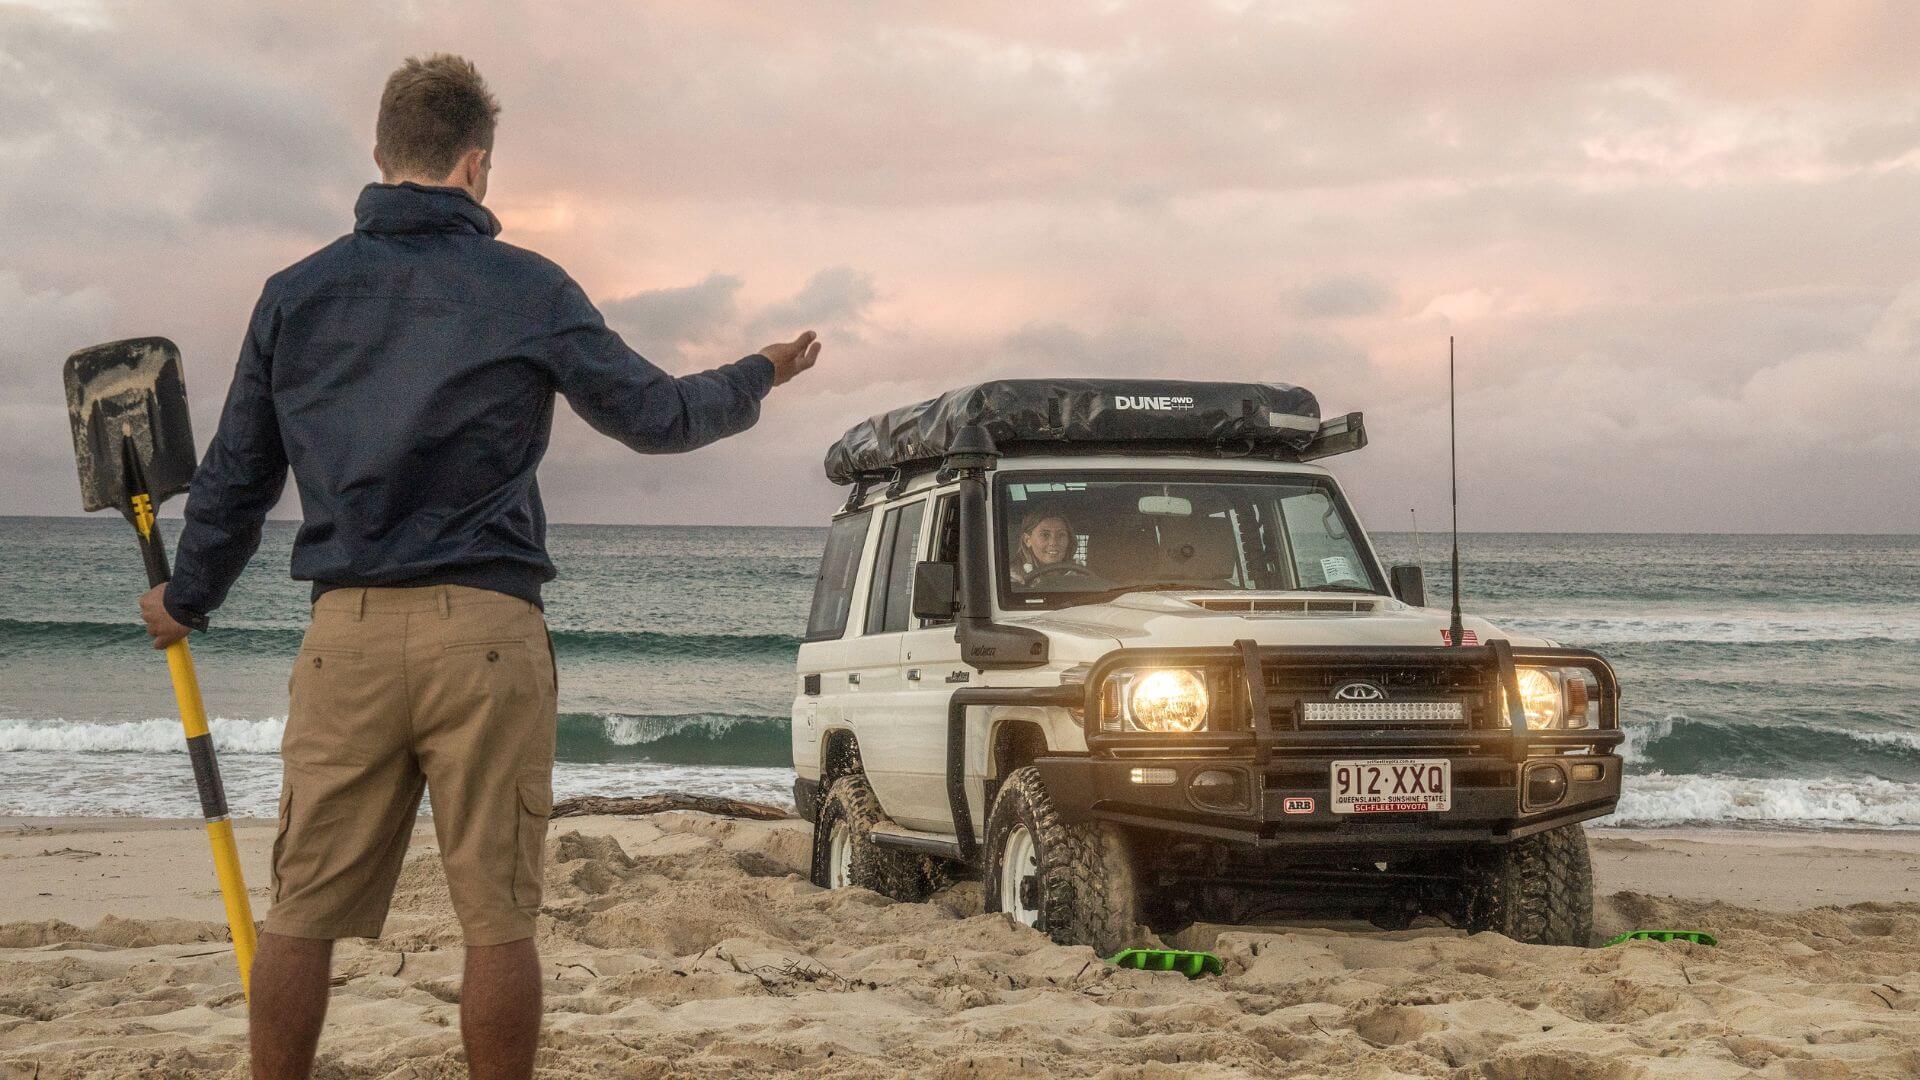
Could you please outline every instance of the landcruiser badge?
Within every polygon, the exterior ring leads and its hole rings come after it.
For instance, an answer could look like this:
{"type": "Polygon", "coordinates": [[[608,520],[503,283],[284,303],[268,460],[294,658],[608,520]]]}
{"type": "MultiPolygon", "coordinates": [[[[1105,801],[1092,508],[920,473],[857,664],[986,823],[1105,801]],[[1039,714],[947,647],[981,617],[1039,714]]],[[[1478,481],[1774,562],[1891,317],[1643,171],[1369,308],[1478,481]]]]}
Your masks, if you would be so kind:
{"type": "Polygon", "coordinates": [[[1387,694],[1381,687],[1368,681],[1355,680],[1341,684],[1333,690],[1332,697],[1334,701],[1355,702],[1370,702],[1386,700],[1387,694]]]}

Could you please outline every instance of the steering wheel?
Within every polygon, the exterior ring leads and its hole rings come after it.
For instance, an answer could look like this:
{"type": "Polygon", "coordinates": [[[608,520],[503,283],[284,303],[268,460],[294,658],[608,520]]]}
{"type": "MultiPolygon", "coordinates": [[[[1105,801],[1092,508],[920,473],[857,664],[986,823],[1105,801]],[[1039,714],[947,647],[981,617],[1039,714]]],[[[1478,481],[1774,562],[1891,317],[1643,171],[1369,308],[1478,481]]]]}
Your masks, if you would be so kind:
{"type": "Polygon", "coordinates": [[[1030,573],[1024,584],[1030,588],[1050,578],[1097,580],[1102,580],[1099,576],[1080,564],[1067,560],[1041,567],[1030,573]]]}

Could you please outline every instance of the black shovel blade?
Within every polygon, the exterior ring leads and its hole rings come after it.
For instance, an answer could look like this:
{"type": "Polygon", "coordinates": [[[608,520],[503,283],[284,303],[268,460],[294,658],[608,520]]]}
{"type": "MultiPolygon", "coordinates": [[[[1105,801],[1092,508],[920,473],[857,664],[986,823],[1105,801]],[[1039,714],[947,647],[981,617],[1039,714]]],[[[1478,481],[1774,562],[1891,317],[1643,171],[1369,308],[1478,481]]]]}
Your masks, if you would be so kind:
{"type": "Polygon", "coordinates": [[[155,508],[168,496],[188,490],[196,460],[179,349],[165,337],[126,339],[73,352],[65,364],[64,377],[84,508],[88,511],[116,508],[132,520],[130,485],[140,476],[155,508]]]}

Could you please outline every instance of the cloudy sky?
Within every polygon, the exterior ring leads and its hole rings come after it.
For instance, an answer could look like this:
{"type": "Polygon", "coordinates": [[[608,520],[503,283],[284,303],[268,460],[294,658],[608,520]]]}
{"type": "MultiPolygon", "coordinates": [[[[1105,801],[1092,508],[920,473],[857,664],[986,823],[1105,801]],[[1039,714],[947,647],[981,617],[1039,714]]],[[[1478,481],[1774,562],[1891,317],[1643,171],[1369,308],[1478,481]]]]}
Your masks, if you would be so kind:
{"type": "Polygon", "coordinates": [[[70,2],[0,5],[0,513],[73,514],[78,502],[58,373],[67,352],[102,339],[161,333],[182,345],[202,444],[212,433],[243,325],[264,277],[349,229],[384,76],[408,53],[447,50],[474,58],[504,104],[490,201],[511,240],[566,265],[636,349],[675,372],[707,368],[810,325],[827,340],[820,368],[772,395],[754,432],[685,458],[638,458],[563,413],[541,481],[556,521],[818,524],[837,500],[818,465],[826,444],[857,418],[983,377],[1045,374],[1277,380],[1310,386],[1328,412],[1365,411],[1374,445],[1333,466],[1376,529],[1445,518],[1445,340],[1460,341],[1463,528],[1494,530],[1920,532],[1920,64],[1920,8],[1880,3],[1705,4],[975,3],[883,4],[70,2]]]}

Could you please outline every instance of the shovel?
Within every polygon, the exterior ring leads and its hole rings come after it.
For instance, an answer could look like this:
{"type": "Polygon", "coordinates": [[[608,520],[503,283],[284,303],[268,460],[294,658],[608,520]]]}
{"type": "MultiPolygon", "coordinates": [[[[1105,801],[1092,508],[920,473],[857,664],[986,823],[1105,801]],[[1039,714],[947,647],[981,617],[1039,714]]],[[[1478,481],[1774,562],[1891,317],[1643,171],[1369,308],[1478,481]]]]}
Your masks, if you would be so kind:
{"type": "MultiPolygon", "coordinates": [[[[164,584],[171,578],[164,543],[156,526],[156,509],[168,496],[187,491],[196,463],[179,350],[170,340],[155,337],[124,340],[82,349],[67,358],[64,376],[84,510],[118,509],[135,528],[150,585],[164,584]]],[[[184,639],[168,647],[166,653],[244,991],[248,991],[256,935],[223,787],[188,644],[184,639]]]]}

